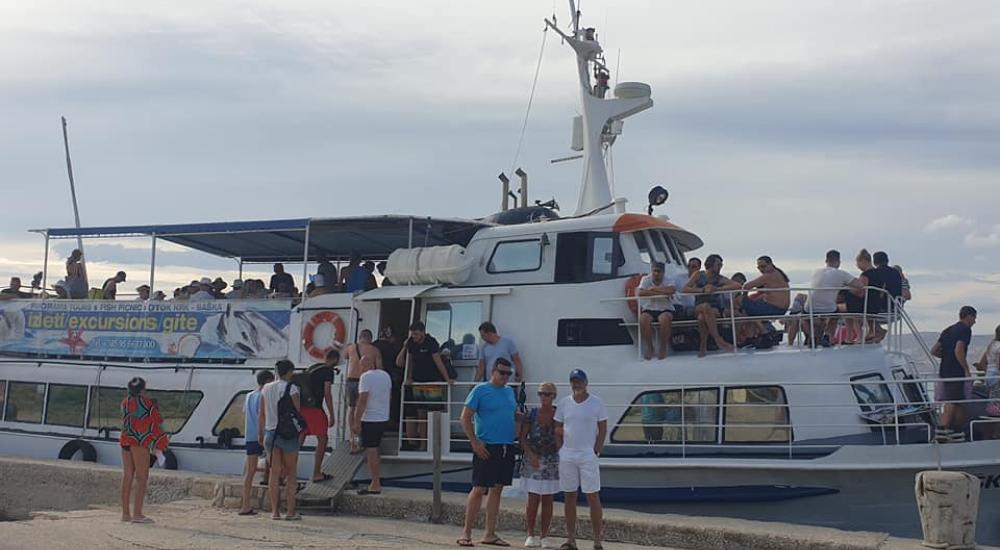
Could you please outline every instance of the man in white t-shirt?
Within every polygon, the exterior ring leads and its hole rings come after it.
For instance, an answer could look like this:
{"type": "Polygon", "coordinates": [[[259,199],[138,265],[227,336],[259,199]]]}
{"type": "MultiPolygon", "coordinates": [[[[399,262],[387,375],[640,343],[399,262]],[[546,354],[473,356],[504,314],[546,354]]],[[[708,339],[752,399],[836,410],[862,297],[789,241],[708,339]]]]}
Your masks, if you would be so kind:
{"type": "MultiPolygon", "coordinates": [[[[837,297],[839,289],[854,288],[862,288],[861,282],[855,277],[849,273],[840,269],[840,253],[836,250],[829,250],[826,254],[825,267],[818,269],[812,274],[809,285],[811,289],[830,289],[828,290],[811,290],[811,296],[807,297],[801,310],[793,306],[791,313],[831,314],[837,312],[837,297]]],[[[830,317],[814,322],[820,329],[821,340],[820,345],[829,346],[837,324],[837,318],[830,317]]],[[[798,331],[798,322],[792,321],[789,325],[789,344],[793,343],[798,331]]],[[[810,329],[808,321],[802,323],[803,332],[808,335],[810,329]]]]}
{"type": "Polygon", "coordinates": [[[575,548],[577,491],[582,490],[586,497],[590,513],[595,548],[600,548],[603,536],[603,515],[599,494],[601,485],[598,458],[603,448],[607,431],[607,415],[603,402],[597,397],[587,392],[588,381],[586,373],[580,369],[575,369],[570,374],[571,395],[560,400],[555,413],[556,437],[559,448],[559,473],[560,487],[564,493],[564,513],[566,524],[567,546],[575,548]]]}
{"type": "Polygon", "coordinates": [[[637,289],[640,314],[639,318],[640,338],[642,342],[643,357],[647,360],[653,359],[654,340],[652,326],[654,322],[658,322],[658,359],[666,359],[670,345],[671,330],[675,304],[674,296],[677,290],[676,286],[664,278],[664,262],[652,261],[650,273],[642,277],[637,289]]]}
{"type": "Polygon", "coordinates": [[[383,434],[390,417],[390,407],[392,387],[391,376],[385,370],[375,367],[375,362],[364,356],[360,364],[367,368],[360,376],[358,384],[358,397],[352,420],[352,430],[356,433],[360,433],[360,446],[365,449],[371,480],[369,486],[358,490],[358,495],[381,494],[380,475],[380,459],[379,448],[383,434]]]}

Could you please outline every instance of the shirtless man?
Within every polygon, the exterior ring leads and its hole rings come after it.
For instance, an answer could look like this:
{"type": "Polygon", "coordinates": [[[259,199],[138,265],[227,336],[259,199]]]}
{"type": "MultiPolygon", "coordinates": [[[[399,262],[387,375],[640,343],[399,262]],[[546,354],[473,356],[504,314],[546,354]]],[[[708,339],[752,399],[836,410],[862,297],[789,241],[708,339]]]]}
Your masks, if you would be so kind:
{"type": "Polygon", "coordinates": [[[704,262],[704,270],[694,273],[682,292],[695,294],[695,312],[698,323],[698,328],[700,340],[699,357],[704,357],[707,352],[707,342],[710,334],[719,349],[731,352],[734,348],[721,337],[717,324],[719,314],[724,311],[728,296],[717,291],[740,290],[740,284],[734,282],[720,274],[723,264],[721,256],[714,254],[708,256],[704,262]]]}
{"type": "Polygon", "coordinates": [[[743,301],[743,311],[749,316],[783,316],[790,306],[789,278],[780,268],[776,267],[769,256],[762,256],[757,259],[757,267],[762,275],[742,285],[746,289],[786,289],[782,291],[771,291],[763,292],[761,299],[748,299],[743,301]]]}
{"type": "MultiPolygon", "coordinates": [[[[345,386],[348,404],[348,418],[353,418],[354,411],[359,395],[358,388],[361,375],[367,370],[362,364],[362,358],[367,356],[372,358],[376,369],[383,369],[382,357],[380,351],[372,344],[373,334],[369,329],[365,329],[360,332],[358,341],[346,347],[345,354],[348,364],[345,386]]],[[[355,438],[352,438],[351,453],[361,452],[355,438]]]]}

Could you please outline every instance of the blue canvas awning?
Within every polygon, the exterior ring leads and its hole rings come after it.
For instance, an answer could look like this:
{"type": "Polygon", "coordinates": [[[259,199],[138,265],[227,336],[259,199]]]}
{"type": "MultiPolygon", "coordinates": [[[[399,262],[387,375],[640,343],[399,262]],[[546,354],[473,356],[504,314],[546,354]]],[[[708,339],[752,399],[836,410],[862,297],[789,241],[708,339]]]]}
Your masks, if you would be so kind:
{"type": "Polygon", "coordinates": [[[309,261],[348,259],[354,252],[367,259],[383,257],[400,248],[457,244],[465,246],[478,229],[492,224],[482,221],[395,215],[361,217],[275,220],[105,227],[53,228],[35,231],[52,238],[111,238],[152,236],[217,256],[235,258],[247,263],[298,262],[303,260],[307,235],[309,243],[309,261]]]}

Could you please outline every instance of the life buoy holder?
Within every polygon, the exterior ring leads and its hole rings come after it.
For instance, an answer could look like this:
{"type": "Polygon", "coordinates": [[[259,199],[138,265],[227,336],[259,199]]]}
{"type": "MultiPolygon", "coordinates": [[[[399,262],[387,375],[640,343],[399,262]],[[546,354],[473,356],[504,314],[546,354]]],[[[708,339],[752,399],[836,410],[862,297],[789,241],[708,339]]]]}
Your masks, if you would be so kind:
{"type": "Polygon", "coordinates": [[[346,337],[346,326],[342,319],[335,313],[331,311],[322,311],[313,315],[306,324],[303,333],[303,343],[308,354],[314,358],[321,360],[325,359],[327,353],[335,348],[334,343],[322,349],[315,345],[314,341],[317,328],[325,324],[332,325],[332,342],[344,342],[346,337]]]}
{"type": "Polygon", "coordinates": [[[71,460],[79,453],[82,460],[88,462],[97,462],[96,450],[90,443],[81,439],[74,439],[67,442],[60,450],[58,454],[58,458],[64,460],[71,460]]]}
{"type": "Polygon", "coordinates": [[[638,300],[634,299],[637,295],[637,288],[642,279],[643,275],[639,274],[635,274],[628,278],[625,283],[625,296],[630,299],[626,302],[628,307],[633,314],[638,314],[638,300]]]}

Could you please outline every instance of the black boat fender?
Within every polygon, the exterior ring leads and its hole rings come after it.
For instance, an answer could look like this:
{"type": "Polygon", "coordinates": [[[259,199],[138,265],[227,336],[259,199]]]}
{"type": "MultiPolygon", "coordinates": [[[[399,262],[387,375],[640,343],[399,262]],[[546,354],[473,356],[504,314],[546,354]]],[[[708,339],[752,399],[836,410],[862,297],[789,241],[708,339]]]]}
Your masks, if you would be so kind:
{"type": "Polygon", "coordinates": [[[58,454],[58,458],[64,460],[72,460],[77,453],[80,453],[83,461],[92,462],[96,462],[97,458],[95,448],[89,443],[81,439],[74,439],[67,442],[60,450],[58,454]]]}

